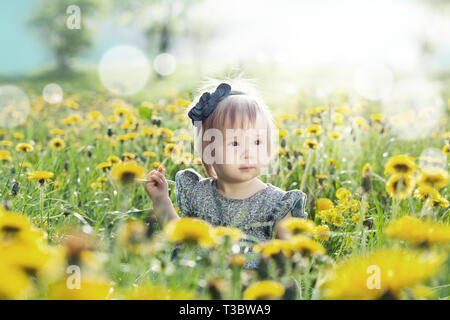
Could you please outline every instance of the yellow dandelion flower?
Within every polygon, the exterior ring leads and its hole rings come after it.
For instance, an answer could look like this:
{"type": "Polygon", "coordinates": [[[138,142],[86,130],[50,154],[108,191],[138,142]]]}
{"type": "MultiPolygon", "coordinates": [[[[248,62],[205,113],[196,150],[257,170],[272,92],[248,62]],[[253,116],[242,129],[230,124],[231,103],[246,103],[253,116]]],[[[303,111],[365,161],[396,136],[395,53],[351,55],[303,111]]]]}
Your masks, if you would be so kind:
{"type": "Polygon", "coordinates": [[[408,241],[417,245],[423,244],[427,244],[429,245],[437,243],[445,243],[450,242],[450,226],[439,223],[424,221],[418,218],[410,216],[405,216],[391,222],[386,230],[386,234],[388,237],[408,241]]]}
{"type": "Polygon", "coordinates": [[[183,218],[171,220],[164,229],[166,235],[171,242],[183,242],[193,244],[197,244],[203,247],[211,247],[216,245],[214,237],[213,229],[211,225],[205,221],[195,218],[185,217],[183,218]]]}
{"type": "Polygon", "coordinates": [[[219,226],[213,228],[213,233],[216,238],[223,238],[227,236],[231,237],[230,238],[233,242],[237,242],[243,237],[243,233],[240,229],[228,226],[219,226]]]}
{"type": "Polygon", "coordinates": [[[121,117],[130,115],[131,114],[129,110],[124,108],[117,108],[114,110],[114,114],[121,117]]]}
{"type": "Polygon", "coordinates": [[[90,186],[93,190],[100,189],[102,189],[102,184],[98,182],[92,182],[90,186]]]}
{"type": "Polygon", "coordinates": [[[67,286],[66,279],[60,281],[50,285],[48,293],[50,299],[55,300],[105,300],[109,298],[110,292],[112,288],[111,284],[109,282],[102,279],[94,279],[90,277],[83,277],[80,284],[80,287],[75,290],[67,286]]]}
{"type": "Polygon", "coordinates": [[[393,174],[386,183],[386,189],[390,196],[395,199],[405,199],[409,197],[413,191],[415,186],[415,182],[414,177],[410,175],[400,174],[393,174]]]}
{"type": "Polygon", "coordinates": [[[385,165],[385,170],[384,174],[392,174],[396,173],[403,174],[413,174],[416,170],[418,167],[413,157],[405,155],[397,155],[390,158],[385,165]]]}
{"type": "Polygon", "coordinates": [[[130,183],[137,179],[142,179],[145,175],[146,172],[144,168],[137,163],[133,161],[126,161],[128,162],[121,163],[116,166],[114,166],[111,172],[111,175],[114,179],[123,183],[130,183]]]}
{"type": "MultiPolygon", "coordinates": [[[[31,163],[27,162],[21,162],[20,164],[19,162],[19,167],[25,168],[29,168],[31,167],[31,163]]],[[[0,157],[1,159],[1,155],[0,157]]]]}
{"type": "Polygon", "coordinates": [[[450,145],[448,144],[447,144],[443,146],[442,151],[445,156],[448,156],[450,153],[450,145]]]}
{"type": "Polygon", "coordinates": [[[28,152],[32,152],[34,150],[33,146],[27,143],[18,143],[16,147],[16,151],[28,152]]]}
{"type": "Polygon", "coordinates": [[[13,138],[16,139],[24,139],[25,135],[24,137],[24,134],[20,133],[13,133],[13,138]]]}
{"type": "Polygon", "coordinates": [[[405,288],[413,286],[420,282],[429,278],[435,274],[444,260],[442,256],[436,254],[431,252],[417,252],[408,250],[401,248],[394,248],[392,249],[381,249],[364,256],[359,256],[353,257],[342,262],[335,266],[328,274],[322,287],[323,297],[327,299],[380,299],[385,295],[397,297],[400,291],[405,288]]]}
{"type": "Polygon", "coordinates": [[[446,186],[449,180],[449,175],[447,171],[446,170],[439,167],[428,167],[430,168],[425,168],[421,170],[418,177],[417,182],[418,185],[428,185],[437,188],[441,188],[446,186]]]}
{"type": "Polygon", "coordinates": [[[332,209],[334,208],[334,204],[333,203],[330,199],[324,198],[319,198],[316,203],[317,209],[319,211],[332,209]]]}
{"type": "MultiPolygon", "coordinates": [[[[433,198],[431,201],[431,205],[435,207],[438,206],[445,207],[449,206],[449,202],[445,197],[441,196],[437,198],[433,198]]],[[[429,201],[428,199],[427,201],[429,201]]]]}
{"type": "Polygon", "coordinates": [[[117,141],[122,141],[120,142],[128,141],[130,138],[128,134],[124,134],[126,135],[120,135],[116,137],[117,141]]]}
{"type": "Polygon", "coordinates": [[[325,249],[321,244],[305,235],[293,235],[288,241],[293,252],[301,252],[302,254],[306,254],[310,256],[323,255],[327,254],[325,249]]]}
{"type": "Polygon", "coordinates": [[[60,150],[64,148],[65,147],[65,143],[62,139],[56,138],[55,138],[50,141],[50,146],[55,150],[60,150]]]}
{"type": "Polygon", "coordinates": [[[303,233],[308,234],[314,234],[314,233],[316,226],[314,222],[313,221],[295,217],[290,217],[282,222],[282,226],[287,229],[293,234],[299,234],[303,233]]]}
{"type": "Polygon", "coordinates": [[[12,158],[10,152],[5,150],[0,150],[0,161],[8,161],[8,162],[12,161],[12,158]]]}
{"type": "Polygon", "coordinates": [[[109,156],[107,159],[107,162],[111,163],[112,165],[116,165],[120,163],[121,162],[120,158],[114,155],[111,155],[113,156],[109,156]]]}
{"type": "Polygon", "coordinates": [[[10,147],[14,144],[10,141],[4,140],[2,141],[0,141],[0,146],[9,147],[10,147]]]}
{"type": "Polygon", "coordinates": [[[415,190],[414,195],[416,198],[424,200],[431,199],[439,198],[441,196],[438,191],[434,188],[428,185],[424,185],[420,186],[415,190]]]}
{"type": "Polygon", "coordinates": [[[31,172],[27,174],[29,180],[36,180],[40,182],[42,185],[45,181],[49,181],[54,175],[54,173],[53,172],[43,171],[34,171],[36,172],[31,172]]]}
{"type": "Polygon", "coordinates": [[[339,214],[335,215],[334,216],[332,222],[334,225],[338,226],[342,226],[344,222],[344,216],[343,216],[339,214]]]}
{"type": "Polygon", "coordinates": [[[337,140],[341,139],[341,134],[337,132],[331,132],[329,135],[330,139],[337,140]]]}
{"type": "Polygon", "coordinates": [[[178,105],[184,108],[188,107],[189,106],[191,102],[188,101],[180,98],[177,98],[175,102],[178,105]]]}
{"type": "Polygon", "coordinates": [[[314,135],[315,136],[320,135],[320,134],[322,131],[322,129],[320,125],[313,124],[315,125],[311,125],[306,128],[306,133],[310,135],[314,135]]]}
{"type": "Polygon", "coordinates": [[[102,119],[103,117],[102,113],[98,111],[92,111],[91,113],[90,111],[89,117],[94,120],[98,119],[102,119]]]}
{"type": "Polygon", "coordinates": [[[272,239],[274,240],[263,242],[264,243],[259,243],[253,246],[252,250],[256,253],[260,253],[266,258],[270,257],[277,254],[281,252],[287,257],[289,257],[292,255],[292,251],[291,246],[289,242],[285,240],[276,239],[272,239]]]}
{"type": "Polygon", "coordinates": [[[244,291],[243,296],[243,300],[260,300],[277,299],[281,299],[284,294],[285,290],[282,284],[276,281],[270,280],[264,280],[252,284],[244,291]]]}
{"type": "Polygon", "coordinates": [[[301,135],[303,132],[303,130],[299,128],[295,129],[294,128],[293,133],[296,135],[301,135]]]}
{"type": "Polygon", "coordinates": [[[279,132],[279,136],[282,137],[287,137],[288,135],[288,131],[284,129],[280,129],[279,132]]]}
{"type": "Polygon", "coordinates": [[[336,197],[341,201],[346,200],[351,197],[351,192],[347,189],[342,187],[336,191],[336,197]]]}
{"type": "Polygon", "coordinates": [[[180,155],[184,148],[184,146],[171,143],[170,143],[166,145],[164,149],[164,154],[168,156],[174,156],[176,157],[180,155]]]}
{"type": "Polygon", "coordinates": [[[132,153],[131,153],[126,152],[122,154],[122,160],[125,161],[130,161],[135,159],[136,157],[136,155],[132,153]]]}
{"type": "Polygon", "coordinates": [[[313,149],[317,149],[318,145],[318,143],[314,141],[310,140],[306,140],[303,145],[304,145],[305,148],[313,149]]]}
{"type": "Polygon", "coordinates": [[[109,162],[102,162],[100,163],[96,166],[97,171],[98,170],[102,170],[103,168],[103,170],[108,169],[111,167],[111,163],[109,162]]]}
{"type": "Polygon", "coordinates": [[[382,114],[372,114],[371,117],[372,121],[376,122],[380,122],[383,121],[384,117],[384,115],[382,114]]]}
{"type": "Polygon", "coordinates": [[[342,126],[343,124],[343,119],[344,119],[343,115],[339,113],[335,113],[333,116],[333,120],[336,125],[342,126]]]}
{"type": "Polygon", "coordinates": [[[366,172],[370,171],[369,172],[371,171],[371,167],[370,163],[366,163],[363,167],[362,172],[362,176],[364,177],[366,173],[366,172]]]}
{"type": "Polygon", "coordinates": [[[317,215],[323,222],[331,222],[333,219],[337,214],[336,209],[334,208],[330,209],[327,209],[319,211],[317,215]]]}
{"type": "Polygon", "coordinates": [[[56,129],[52,129],[50,132],[51,134],[56,135],[65,135],[65,131],[61,129],[55,128],[56,129]]]}
{"type": "Polygon", "coordinates": [[[156,157],[156,153],[151,151],[144,151],[142,154],[143,157],[149,158],[156,157]]]}
{"type": "Polygon", "coordinates": [[[278,153],[277,151],[278,155],[286,155],[287,153],[287,151],[286,150],[282,148],[278,148],[278,153]]]}

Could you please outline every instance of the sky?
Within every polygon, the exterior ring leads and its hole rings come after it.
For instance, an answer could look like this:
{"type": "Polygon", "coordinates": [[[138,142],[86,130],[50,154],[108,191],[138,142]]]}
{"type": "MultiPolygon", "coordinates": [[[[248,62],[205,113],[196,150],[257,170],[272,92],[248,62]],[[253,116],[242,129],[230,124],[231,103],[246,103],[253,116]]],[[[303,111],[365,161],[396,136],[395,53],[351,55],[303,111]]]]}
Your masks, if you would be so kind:
{"type": "MultiPolygon", "coordinates": [[[[431,65],[450,67],[450,16],[437,13],[432,15],[415,1],[397,0],[342,0],[338,1],[332,0],[276,0],[217,0],[204,2],[190,13],[191,19],[204,21],[206,28],[213,25],[216,30],[211,42],[205,47],[201,47],[203,59],[212,67],[235,61],[263,63],[270,60],[291,65],[308,66],[347,65],[359,65],[376,61],[400,68],[414,68],[420,63],[419,38],[427,36],[439,47],[431,65]]],[[[3,46],[0,52],[0,74],[15,74],[26,73],[49,64],[53,61],[51,54],[40,42],[36,34],[25,24],[29,15],[39,0],[0,1],[0,38],[3,46]]],[[[146,45],[145,37],[136,25],[124,25],[111,18],[94,25],[96,39],[94,47],[82,56],[83,63],[96,65],[107,50],[115,45],[126,44],[135,46],[144,50],[146,45]]],[[[192,43],[182,41],[171,50],[178,62],[189,61],[195,58],[196,51],[192,49],[192,43]]]]}

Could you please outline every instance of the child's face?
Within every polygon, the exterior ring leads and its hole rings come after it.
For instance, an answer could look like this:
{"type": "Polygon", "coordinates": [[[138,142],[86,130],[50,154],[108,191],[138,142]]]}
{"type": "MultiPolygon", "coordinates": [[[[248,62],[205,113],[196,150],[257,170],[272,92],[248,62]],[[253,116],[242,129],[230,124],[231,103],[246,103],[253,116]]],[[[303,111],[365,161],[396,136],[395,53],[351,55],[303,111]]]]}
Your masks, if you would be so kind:
{"type": "Polygon", "coordinates": [[[223,163],[214,163],[213,166],[218,178],[232,182],[247,181],[260,175],[262,170],[269,162],[269,154],[268,145],[269,141],[267,123],[260,117],[256,118],[255,125],[245,129],[229,129],[225,130],[223,138],[223,145],[218,147],[216,150],[218,158],[223,159],[223,163]]]}

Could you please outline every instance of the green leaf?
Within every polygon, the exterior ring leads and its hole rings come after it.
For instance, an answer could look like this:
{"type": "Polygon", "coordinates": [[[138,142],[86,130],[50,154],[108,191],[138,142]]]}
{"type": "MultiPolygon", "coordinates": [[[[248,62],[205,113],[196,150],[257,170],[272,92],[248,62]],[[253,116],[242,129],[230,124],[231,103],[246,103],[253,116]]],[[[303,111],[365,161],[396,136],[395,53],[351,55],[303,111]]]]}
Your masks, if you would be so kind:
{"type": "Polygon", "coordinates": [[[149,119],[149,121],[152,117],[152,110],[147,107],[143,106],[142,106],[140,107],[139,107],[138,111],[140,118],[147,119],[149,119]]]}

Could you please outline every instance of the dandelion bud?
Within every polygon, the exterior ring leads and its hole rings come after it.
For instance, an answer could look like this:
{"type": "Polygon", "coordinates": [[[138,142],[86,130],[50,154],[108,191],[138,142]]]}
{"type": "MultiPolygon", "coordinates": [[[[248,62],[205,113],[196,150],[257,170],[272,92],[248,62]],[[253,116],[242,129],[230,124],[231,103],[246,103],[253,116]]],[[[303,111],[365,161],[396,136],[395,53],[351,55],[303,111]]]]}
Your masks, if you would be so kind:
{"type": "Polygon", "coordinates": [[[363,177],[362,182],[362,188],[365,193],[370,193],[371,191],[371,184],[370,171],[366,171],[366,172],[363,177]]]}
{"type": "Polygon", "coordinates": [[[12,190],[11,188],[11,193],[14,197],[15,196],[18,194],[20,187],[20,183],[16,181],[13,185],[12,190]]]}
{"type": "Polygon", "coordinates": [[[292,170],[292,164],[290,160],[289,159],[287,163],[288,169],[288,170],[292,170]]]}

